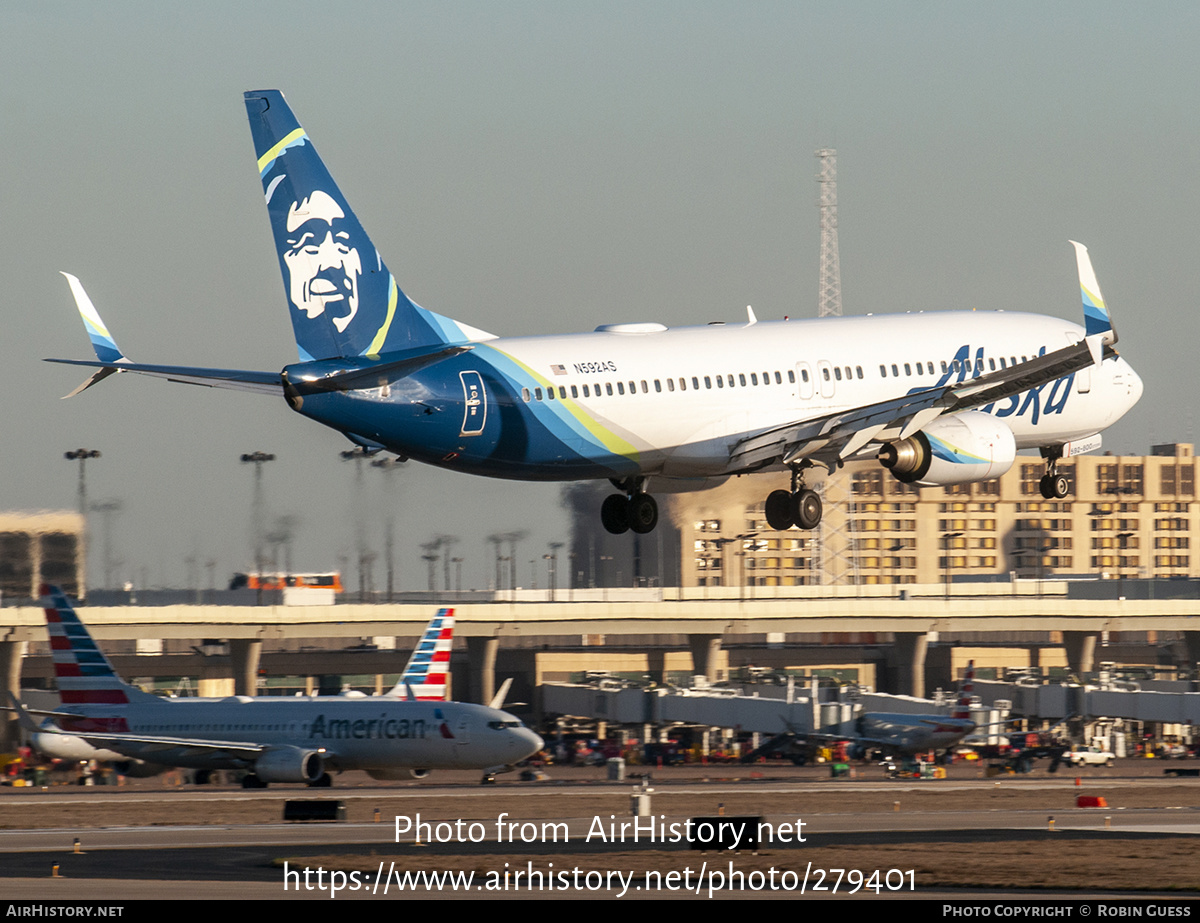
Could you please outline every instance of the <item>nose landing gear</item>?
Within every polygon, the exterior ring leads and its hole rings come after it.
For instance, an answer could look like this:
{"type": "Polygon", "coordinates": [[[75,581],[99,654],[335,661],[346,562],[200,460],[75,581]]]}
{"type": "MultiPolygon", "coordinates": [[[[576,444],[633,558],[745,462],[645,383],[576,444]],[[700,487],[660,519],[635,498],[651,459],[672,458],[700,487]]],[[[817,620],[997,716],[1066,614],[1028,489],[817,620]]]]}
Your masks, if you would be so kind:
{"type": "Polygon", "coordinates": [[[1057,464],[1062,456],[1062,445],[1049,448],[1043,448],[1042,453],[1046,460],[1046,473],[1039,479],[1039,490],[1044,499],[1061,499],[1067,497],[1070,491],[1070,487],[1067,477],[1057,472],[1057,464]]]}

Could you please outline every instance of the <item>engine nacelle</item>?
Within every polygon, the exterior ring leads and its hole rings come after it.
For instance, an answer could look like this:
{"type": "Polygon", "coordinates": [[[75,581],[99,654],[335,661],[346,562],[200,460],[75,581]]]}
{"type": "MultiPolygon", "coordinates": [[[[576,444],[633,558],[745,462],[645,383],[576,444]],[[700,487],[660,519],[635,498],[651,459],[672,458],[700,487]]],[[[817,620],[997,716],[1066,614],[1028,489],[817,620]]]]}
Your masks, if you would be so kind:
{"type": "Polygon", "coordinates": [[[253,771],[262,782],[301,783],[315,782],[323,776],[325,771],[322,756],[318,751],[306,750],[295,747],[270,748],[260,755],[254,764],[253,771]]]}
{"type": "Polygon", "coordinates": [[[1008,471],[1017,456],[1014,434],[1003,422],[988,414],[977,411],[970,411],[936,420],[923,430],[908,438],[882,447],[878,457],[881,464],[890,470],[898,480],[923,486],[940,486],[984,480],[999,477],[1008,471]]]}

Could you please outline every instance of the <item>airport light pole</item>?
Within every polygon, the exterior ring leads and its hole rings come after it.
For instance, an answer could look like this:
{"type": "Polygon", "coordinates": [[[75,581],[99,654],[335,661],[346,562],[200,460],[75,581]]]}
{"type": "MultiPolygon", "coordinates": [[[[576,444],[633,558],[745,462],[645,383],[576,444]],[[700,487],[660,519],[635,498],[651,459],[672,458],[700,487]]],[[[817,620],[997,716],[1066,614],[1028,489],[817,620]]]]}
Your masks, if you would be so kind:
{"type": "Polygon", "coordinates": [[[1122,531],[1116,536],[1119,542],[1118,569],[1118,598],[1123,598],[1124,594],[1123,585],[1126,557],[1125,553],[1128,547],[1127,543],[1128,539],[1137,533],[1130,531],[1122,531]]]}
{"type": "Polygon", "coordinates": [[[103,550],[102,555],[104,575],[103,589],[112,589],[116,588],[115,577],[116,562],[113,556],[112,541],[112,533],[113,517],[123,509],[123,502],[118,499],[110,499],[93,503],[88,507],[91,512],[100,514],[102,521],[102,530],[103,550]]]}
{"type": "Polygon", "coordinates": [[[86,460],[100,458],[102,453],[97,450],[91,450],[80,448],[63,453],[66,460],[79,461],[79,472],[77,494],[80,515],[86,518],[87,509],[86,470],[86,460]]]}
{"type": "Polygon", "coordinates": [[[435,569],[436,563],[439,559],[438,551],[441,545],[440,540],[437,539],[420,545],[421,549],[425,552],[422,556],[422,560],[426,562],[428,567],[428,572],[427,576],[428,584],[428,590],[430,594],[435,593],[435,569]]]}
{"type": "Polygon", "coordinates": [[[950,592],[952,559],[951,552],[951,542],[956,539],[960,538],[965,534],[962,532],[952,532],[944,534],[945,548],[945,595],[948,599],[950,592]]]}
{"type": "MultiPolygon", "coordinates": [[[[386,579],[387,583],[386,596],[388,602],[393,601],[395,582],[394,530],[394,520],[392,502],[388,499],[385,528],[386,579]]],[[[394,472],[401,469],[404,463],[394,456],[374,459],[370,462],[371,466],[385,472],[394,472]]],[[[385,492],[391,497],[391,492],[385,488],[385,492]]]]}
{"type": "Polygon", "coordinates": [[[560,542],[550,542],[548,545],[551,551],[543,557],[548,563],[549,601],[553,602],[555,598],[557,578],[557,565],[558,549],[563,547],[564,543],[560,542]]]}
{"type": "Polygon", "coordinates": [[[436,538],[440,549],[446,549],[442,552],[444,585],[444,589],[448,594],[451,590],[451,585],[450,568],[453,561],[452,552],[451,548],[459,542],[459,537],[450,535],[441,535],[436,538]]]}
{"type": "MultiPolygon", "coordinates": [[[[87,459],[97,459],[101,457],[101,451],[81,448],[65,452],[64,456],[67,460],[79,462],[78,486],[77,490],[79,511],[81,518],[81,552],[85,555],[84,559],[86,563],[86,551],[88,543],[87,512],[86,465],[87,459]]],[[[80,597],[84,596],[86,592],[85,587],[81,586],[77,592],[80,597]]],[[[86,585],[86,572],[83,581],[86,585]]]]}
{"type": "Polygon", "coordinates": [[[261,578],[263,570],[263,512],[262,468],[265,463],[275,460],[276,456],[257,450],[251,453],[245,453],[240,456],[241,463],[254,465],[254,473],[252,507],[255,566],[256,571],[260,579],[257,594],[257,603],[262,604],[262,593],[261,578]]]}

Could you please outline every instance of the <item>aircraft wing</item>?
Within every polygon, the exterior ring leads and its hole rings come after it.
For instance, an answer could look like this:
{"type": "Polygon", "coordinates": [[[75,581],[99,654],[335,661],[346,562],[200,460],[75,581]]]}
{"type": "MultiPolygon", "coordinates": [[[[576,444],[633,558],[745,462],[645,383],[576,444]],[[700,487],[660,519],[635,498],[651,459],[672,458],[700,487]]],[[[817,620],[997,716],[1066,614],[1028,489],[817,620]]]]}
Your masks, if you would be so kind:
{"type": "Polygon", "coordinates": [[[774,463],[791,464],[808,457],[831,466],[839,464],[871,442],[907,438],[937,418],[983,406],[1048,383],[1102,361],[1105,356],[1112,355],[1117,336],[1099,289],[1085,246],[1072,241],[1076,251],[1086,326],[1083,340],[1015,365],[959,382],[923,390],[878,403],[840,410],[818,417],[793,422],[746,437],[732,447],[729,464],[731,473],[750,471],[774,463]]]}
{"type": "Polygon", "coordinates": [[[244,759],[252,763],[266,748],[261,745],[239,741],[217,741],[111,732],[68,731],[50,722],[40,727],[33,719],[33,715],[78,719],[83,716],[68,712],[31,709],[9,692],[8,699],[13,704],[2,709],[15,712],[22,727],[29,733],[58,734],[80,739],[97,748],[110,750],[132,758],[142,759],[152,762],[168,760],[154,758],[185,753],[203,753],[216,756],[225,755],[233,759],[244,759]]]}
{"type": "Polygon", "coordinates": [[[168,763],[184,755],[202,755],[212,757],[226,757],[252,763],[268,748],[263,745],[241,741],[203,740],[162,736],[107,732],[87,732],[61,731],[69,736],[76,737],[99,749],[108,749],[129,757],[146,761],[168,763]]]}

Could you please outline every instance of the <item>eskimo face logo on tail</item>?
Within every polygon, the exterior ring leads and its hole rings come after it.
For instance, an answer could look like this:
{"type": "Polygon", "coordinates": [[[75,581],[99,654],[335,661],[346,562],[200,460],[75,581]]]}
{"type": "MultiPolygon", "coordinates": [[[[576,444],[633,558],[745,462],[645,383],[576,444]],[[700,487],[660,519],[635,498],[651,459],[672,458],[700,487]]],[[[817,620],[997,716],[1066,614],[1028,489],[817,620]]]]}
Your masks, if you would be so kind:
{"type": "Polygon", "coordinates": [[[289,297],[294,306],[312,320],[328,310],[332,313],[344,305],[345,311],[330,318],[340,333],[345,331],[359,309],[359,282],[363,269],[358,249],[351,244],[350,223],[345,221],[345,212],[331,196],[317,189],[304,199],[293,203],[286,217],[287,246],[283,253],[283,260],[289,271],[289,297]]]}

